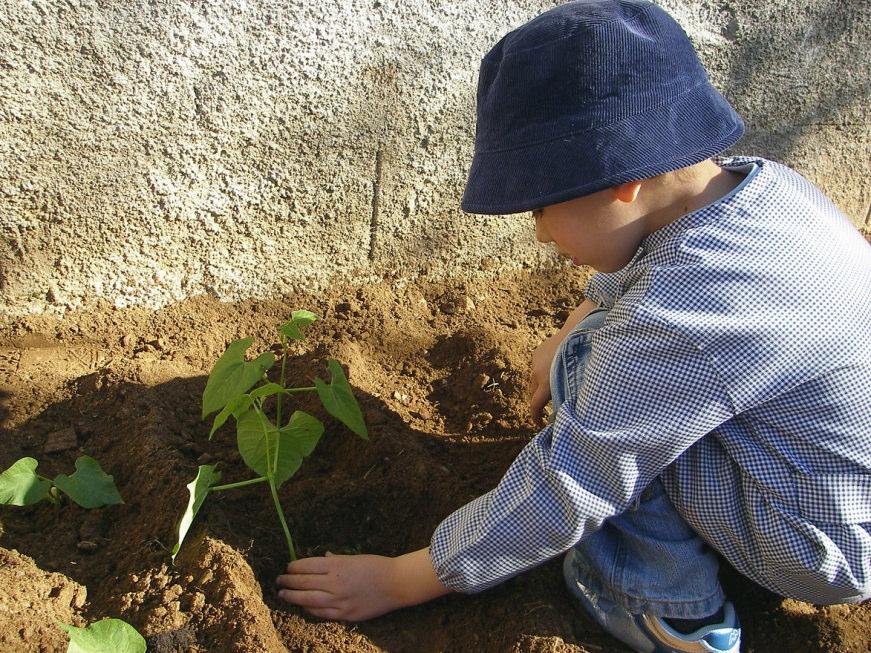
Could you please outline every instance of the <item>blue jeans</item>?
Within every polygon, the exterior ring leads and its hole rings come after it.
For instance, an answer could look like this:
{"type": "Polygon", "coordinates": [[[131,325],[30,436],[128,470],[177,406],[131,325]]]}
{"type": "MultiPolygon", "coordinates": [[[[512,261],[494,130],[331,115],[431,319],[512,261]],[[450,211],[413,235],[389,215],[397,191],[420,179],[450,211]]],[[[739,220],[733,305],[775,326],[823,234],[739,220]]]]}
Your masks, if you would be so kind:
{"type": "MultiPolygon", "coordinates": [[[[605,521],[601,529],[579,541],[568,555],[572,557],[572,566],[579,582],[594,592],[621,605],[632,613],[648,613],[656,616],[691,619],[705,617],[715,612],[723,604],[724,596],[718,580],[718,557],[678,513],[667,496],[659,479],[655,479],[644,491],[630,510],[605,521]]],[[[562,344],[553,361],[550,378],[553,412],[564,402],[576,398],[583,382],[584,368],[590,353],[593,333],[603,325],[608,311],[598,308],[580,322],[562,344]]]]}

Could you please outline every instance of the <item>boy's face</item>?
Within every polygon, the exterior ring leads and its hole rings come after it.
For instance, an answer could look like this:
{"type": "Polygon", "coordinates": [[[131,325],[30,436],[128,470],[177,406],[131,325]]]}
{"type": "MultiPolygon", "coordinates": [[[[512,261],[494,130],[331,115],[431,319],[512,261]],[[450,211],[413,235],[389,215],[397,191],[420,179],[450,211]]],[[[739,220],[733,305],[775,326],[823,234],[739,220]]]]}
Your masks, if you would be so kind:
{"type": "Polygon", "coordinates": [[[618,197],[618,189],[607,189],[602,191],[533,211],[536,225],[536,239],[543,243],[553,242],[562,254],[571,258],[575,265],[588,265],[601,272],[614,272],[625,266],[631,259],[646,234],[643,216],[639,215],[635,203],[618,197]]]}

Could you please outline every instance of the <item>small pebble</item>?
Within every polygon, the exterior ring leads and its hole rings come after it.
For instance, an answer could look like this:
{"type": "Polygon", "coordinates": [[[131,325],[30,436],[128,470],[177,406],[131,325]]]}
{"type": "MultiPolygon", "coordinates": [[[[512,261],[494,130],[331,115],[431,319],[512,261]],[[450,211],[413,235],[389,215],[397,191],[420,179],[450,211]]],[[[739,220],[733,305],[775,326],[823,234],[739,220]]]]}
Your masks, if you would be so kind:
{"type": "Polygon", "coordinates": [[[87,553],[93,553],[100,547],[96,542],[88,540],[83,540],[78,543],[77,548],[81,551],[87,553]]]}
{"type": "Polygon", "coordinates": [[[439,307],[443,314],[452,315],[473,311],[475,307],[473,300],[467,295],[460,293],[449,293],[443,297],[439,307]]]}
{"type": "Polygon", "coordinates": [[[48,434],[42,450],[46,453],[54,453],[71,449],[78,446],[76,432],[72,427],[68,427],[48,434]]]}

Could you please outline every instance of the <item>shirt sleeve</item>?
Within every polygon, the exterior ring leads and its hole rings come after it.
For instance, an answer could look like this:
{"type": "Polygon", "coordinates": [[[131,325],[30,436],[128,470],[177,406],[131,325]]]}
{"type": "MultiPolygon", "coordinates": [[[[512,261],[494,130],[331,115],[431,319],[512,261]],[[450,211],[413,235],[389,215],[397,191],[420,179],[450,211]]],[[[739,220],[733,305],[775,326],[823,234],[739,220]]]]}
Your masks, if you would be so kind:
{"type": "Polygon", "coordinates": [[[484,590],[570,549],[578,540],[598,529],[604,520],[625,511],[650,482],[692,444],[732,416],[731,402],[706,357],[692,342],[671,330],[648,325],[643,327],[615,324],[604,327],[595,335],[580,394],[575,402],[565,401],[552,423],[535,436],[517,457],[497,487],[451,514],[435,529],[429,552],[437,575],[446,586],[463,593],[484,590]]]}

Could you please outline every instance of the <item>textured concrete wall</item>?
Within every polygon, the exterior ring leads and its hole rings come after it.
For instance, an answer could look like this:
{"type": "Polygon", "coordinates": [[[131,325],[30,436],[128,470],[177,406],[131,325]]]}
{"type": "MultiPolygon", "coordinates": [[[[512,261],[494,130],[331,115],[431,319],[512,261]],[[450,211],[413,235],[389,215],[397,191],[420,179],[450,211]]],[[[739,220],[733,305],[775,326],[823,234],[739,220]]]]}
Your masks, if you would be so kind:
{"type": "MultiPolygon", "coordinates": [[[[502,34],[557,3],[544,1],[432,0],[0,0],[0,313],[63,311],[95,300],[156,306],[205,292],[224,299],[276,295],[290,288],[319,288],[335,279],[498,274],[501,269],[548,264],[548,253],[534,243],[528,217],[469,217],[457,210],[474,136],[474,93],[479,59],[502,34]]],[[[866,0],[758,0],[661,0],[693,37],[714,79],[745,116],[750,133],[739,150],[785,160],[815,179],[859,226],[869,226],[869,57],[871,10],[866,0]]]]}

